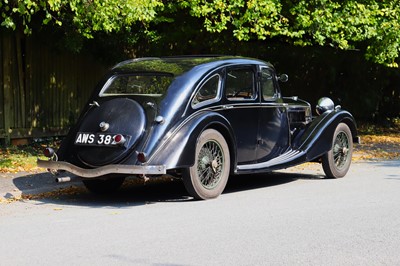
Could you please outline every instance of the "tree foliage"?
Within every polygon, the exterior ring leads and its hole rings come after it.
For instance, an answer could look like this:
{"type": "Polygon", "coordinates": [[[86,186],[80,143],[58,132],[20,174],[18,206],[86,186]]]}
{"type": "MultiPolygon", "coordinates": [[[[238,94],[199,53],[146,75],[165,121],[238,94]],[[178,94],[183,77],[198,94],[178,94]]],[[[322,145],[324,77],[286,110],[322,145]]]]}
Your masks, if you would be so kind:
{"type": "Polygon", "coordinates": [[[24,33],[28,34],[32,32],[32,18],[36,16],[41,19],[41,23],[45,25],[51,22],[59,26],[62,26],[72,22],[76,30],[86,38],[92,38],[95,32],[118,32],[124,29],[130,29],[133,24],[140,22],[142,26],[146,27],[151,21],[155,20],[158,9],[163,6],[162,1],[156,0],[1,0],[0,5],[1,14],[3,21],[0,25],[15,30],[18,26],[23,27],[24,33]]]}
{"type": "Polygon", "coordinates": [[[296,1],[274,0],[213,0],[209,1],[195,0],[186,0],[185,3],[192,15],[204,18],[204,24],[207,30],[213,32],[221,32],[227,30],[231,30],[233,34],[238,40],[263,39],[277,37],[299,45],[328,45],[342,49],[365,49],[366,56],[376,62],[393,66],[398,66],[395,60],[399,58],[400,46],[400,6],[399,1],[361,0],[336,1],[328,0],[300,0],[296,1]]]}
{"type": "MultiPolygon", "coordinates": [[[[304,46],[317,45],[330,46],[342,49],[361,49],[371,61],[398,68],[400,49],[400,0],[348,0],[344,1],[334,0],[181,0],[172,1],[161,0],[1,0],[0,5],[2,20],[1,26],[14,29],[21,27],[27,35],[31,32],[33,27],[32,22],[33,17],[38,18],[41,24],[52,23],[59,26],[72,25],[73,30],[86,38],[92,38],[96,32],[117,33],[123,31],[134,33],[146,31],[155,41],[163,32],[156,32],[160,25],[175,26],[173,22],[177,20],[182,21],[182,17],[193,18],[198,18],[208,32],[229,34],[240,41],[278,39],[286,42],[304,46]]],[[[184,36],[185,32],[180,33],[184,36]]]]}

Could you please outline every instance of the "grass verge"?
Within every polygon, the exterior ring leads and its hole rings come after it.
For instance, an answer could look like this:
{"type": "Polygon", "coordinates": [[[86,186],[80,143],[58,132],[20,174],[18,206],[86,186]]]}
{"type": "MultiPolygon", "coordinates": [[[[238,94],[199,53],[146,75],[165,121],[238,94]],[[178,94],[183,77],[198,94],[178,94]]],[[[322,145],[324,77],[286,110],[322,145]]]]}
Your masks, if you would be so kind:
{"type": "Polygon", "coordinates": [[[38,142],[34,142],[28,145],[18,146],[0,147],[0,173],[15,173],[24,171],[33,173],[43,171],[43,169],[38,167],[36,163],[37,158],[45,158],[43,155],[43,149],[48,146],[55,147],[59,147],[59,141],[52,141],[38,142]]]}

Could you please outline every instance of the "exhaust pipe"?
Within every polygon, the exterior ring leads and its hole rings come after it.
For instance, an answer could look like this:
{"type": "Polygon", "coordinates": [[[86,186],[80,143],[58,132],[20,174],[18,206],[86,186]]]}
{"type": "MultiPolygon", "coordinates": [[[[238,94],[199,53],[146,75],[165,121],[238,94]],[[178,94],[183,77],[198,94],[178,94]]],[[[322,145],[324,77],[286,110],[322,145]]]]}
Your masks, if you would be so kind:
{"type": "Polygon", "coordinates": [[[74,180],[78,178],[74,177],[70,177],[66,176],[68,177],[59,177],[54,180],[58,183],[62,183],[74,181],[74,180]]]}

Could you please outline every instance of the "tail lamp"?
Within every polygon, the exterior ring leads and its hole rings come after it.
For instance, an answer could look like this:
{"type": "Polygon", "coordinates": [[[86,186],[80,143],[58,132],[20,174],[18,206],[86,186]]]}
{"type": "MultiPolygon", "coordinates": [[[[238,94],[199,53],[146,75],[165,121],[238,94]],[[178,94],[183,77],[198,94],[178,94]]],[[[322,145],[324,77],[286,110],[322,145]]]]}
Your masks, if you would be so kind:
{"type": "Polygon", "coordinates": [[[52,158],[54,155],[55,154],[54,149],[53,149],[49,147],[48,147],[44,149],[43,152],[44,156],[49,157],[47,158],[52,158]]]}
{"type": "Polygon", "coordinates": [[[145,153],[143,152],[139,152],[137,156],[138,161],[142,163],[145,163],[147,161],[147,157],[145,153]]]}
{"type": "Polygon", "coordinates": [[[118,145],[122,145],[126,142],[126,138],[122,135],[120,134],[116,134],[118,135],[115,135],[113,139],[114,139],[114,143],[118,145]]]}

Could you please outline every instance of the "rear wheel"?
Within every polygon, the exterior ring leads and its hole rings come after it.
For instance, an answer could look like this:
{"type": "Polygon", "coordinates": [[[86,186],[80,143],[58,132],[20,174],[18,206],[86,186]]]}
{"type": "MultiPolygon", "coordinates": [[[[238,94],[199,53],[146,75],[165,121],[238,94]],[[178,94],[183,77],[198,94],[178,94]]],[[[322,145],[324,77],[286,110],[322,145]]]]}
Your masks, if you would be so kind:
{"type": "Polygon", "coordinates": [[[328,178],[340,178],[346,175],[350,167],[352,157],[353,145],[352,135],[350,130],[348,126],[344,123],[340,123],[337,127],[334,134],[332,142],[332,149],[328,152],[322,157],[322,166],[325,173],[328,178]]]}
{"type": "Polygon", "coordinates": [[[218,197],[223,191],[226,185],[229,176],[230,168],[230,157],[228,145],[223,136],[217,131],[213,129],[207,129],[201,133],[196,145],[195,162],[193,166],[184,170],[183,181],[188,193],[196,199],[209,199],[218,197]]]}
{"type": "Polygon", "coordinates": [[[84,180],[82,181],[86,188],[91,192],[97,194],[108,194],[117,191],[122,185],[126,177],[122,177],[118,176],[120,177],[111,177],[106,179],[102,179],[84,180]]]}

